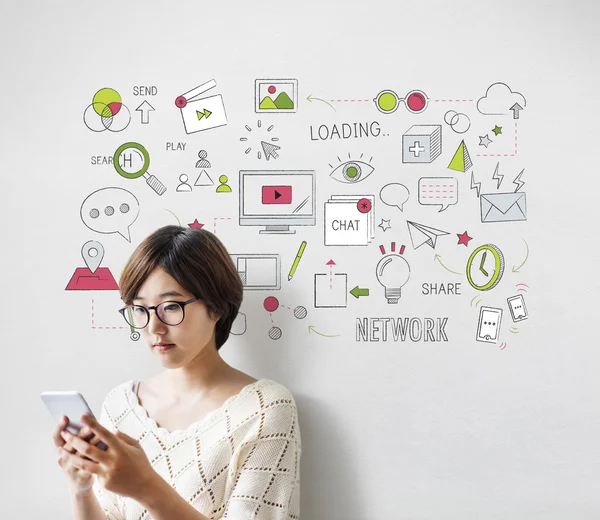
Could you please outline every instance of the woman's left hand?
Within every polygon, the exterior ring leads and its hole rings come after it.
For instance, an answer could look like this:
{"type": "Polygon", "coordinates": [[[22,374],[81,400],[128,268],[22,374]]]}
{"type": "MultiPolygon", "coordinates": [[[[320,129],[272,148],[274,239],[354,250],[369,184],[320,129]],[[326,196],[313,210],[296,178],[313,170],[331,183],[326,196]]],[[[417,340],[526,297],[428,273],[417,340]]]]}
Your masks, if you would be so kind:
{"type": "Polygon", "coordinates": [[[108,450],[103,450],[76,436],[65,430],[60,433],[66,441],[70,443],[77,452],[72,454],[66,453],[76,467],[95,474],[103,488],[118,494],[138,500],[147,493],[151,483],[159,476],[154,470],[138,441],[119,431],[114,434],[99,424],[97,420],[87,414],[80,419],[95,435],[98,439],[108,446],[108,450]]]}

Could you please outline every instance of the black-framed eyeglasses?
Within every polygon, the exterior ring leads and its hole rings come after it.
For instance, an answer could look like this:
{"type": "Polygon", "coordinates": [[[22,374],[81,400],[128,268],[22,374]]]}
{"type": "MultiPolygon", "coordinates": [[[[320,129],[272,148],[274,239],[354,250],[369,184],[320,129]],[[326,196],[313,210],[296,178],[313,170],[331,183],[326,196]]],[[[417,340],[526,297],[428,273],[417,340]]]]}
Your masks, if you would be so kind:
{"type": "Polygon", "coordinates": [[[166,301],[154,306],[146,307],[138,305],[133,305],[127,306],[119,310],[127,323],[132,327],[136,329],[143,329],[148,325],[150,318],[150,310],[154,310],[159,320],[165,324],[171,326],[179,325],[183,320],[185,316],[184,307],[200,298],[193,298],[184,302],[170,301],[166,301]]]}

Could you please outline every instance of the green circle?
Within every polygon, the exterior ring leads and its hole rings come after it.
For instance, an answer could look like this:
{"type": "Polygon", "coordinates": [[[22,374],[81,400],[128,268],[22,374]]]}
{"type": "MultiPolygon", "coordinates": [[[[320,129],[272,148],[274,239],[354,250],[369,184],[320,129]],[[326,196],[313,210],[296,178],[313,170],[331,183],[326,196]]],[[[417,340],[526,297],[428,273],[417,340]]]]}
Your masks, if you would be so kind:
{"type": "Polygon", "coordinates": [[[397,106],[397,97],[393,94],[389,92],[384,92],[386,93],[381,94],[377,100],[378,105],[381,110],[385,112],[389,112],[394,110],[397,106]]]}
{"type": "Polygon", "coordinates": [[[498,284],[502,276],[504,269],[504,258],[502,253],[499,248],[491,244],[487,244],[479,247],[473,251],[468,260],[466,268],[466,272],[467,278],[471,286],[476,289],[481,291],[490,290],[498,284]],[[472,264],[478,252],[482,251],[483,249],[491,253],[494,258],[494,271],[490,280],[485,284],[481,286],[475,284],[471,276],[471,272],[472,264]]]}
{"type": "Polygon", "coordinates": [[[110,117],[114,115],[111,110],[109,106],[112,103],[120,105],[122,102],[122,98],[118,92],[111,88],[104,88],[95,93],[93,99],[94,109],[100,116],[105,117],[110,117]],[[96,104],[100,105],[101,108],[97,107],[96,104]]]}
{"type": "Polygon", "coordinates": [[[219,178],[219,182],[224,183],[226,183],[228,181],[228,177],[225,175],[221,175],[219,178]]]}
{"type": "Polygon", "coordinates": [[[148,169],[150,163],[150,159],[149,154],[145,148],[141,144],[133,142],[128,142],[120,146],[115,152],[113,158],[113,164],[116,170],[122,177],[130,179],[134,179],[138,178],[144,174],[148,169]],[[133,173],[129,173],[122,169],[120,165],[118,160],[121,153],[128,148],[134,148],[141,152],[143,156],[144,162],[142,169],[137,172],[133,173]]]}
{"type": "Polygon", "coordinates": [[[359,173],[357,168],[355,166],[351,166],[349,167],[348,167],[345,173],[346,173],[347,177],[351,179],[355,178],[358,174],[359,173]]]}

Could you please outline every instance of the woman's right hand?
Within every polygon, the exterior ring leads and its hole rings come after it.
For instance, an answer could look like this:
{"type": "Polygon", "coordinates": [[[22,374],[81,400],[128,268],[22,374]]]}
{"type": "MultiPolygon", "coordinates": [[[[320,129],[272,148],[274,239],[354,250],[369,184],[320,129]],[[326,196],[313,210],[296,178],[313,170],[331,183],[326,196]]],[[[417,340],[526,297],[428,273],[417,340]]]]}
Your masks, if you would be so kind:
{"type": "MultiPolygon", "coordinates": [[[[57,453],[58,464],[63,470],[67,476],[70,491],[75,494],[82,494],[89,491],[92,487],[94,482],[94,474],[81,469],[77,468],[63,458],[61,454],[57,453]]],[[[61,448],[70,453],[75,453],[75,449],[63,439],[61,432],[66,429],[69,422],[68,417],[64,416],[54,431],[53,438],[57,451],[61,448]]],[[[91,432],[84,427],[78,432],[77,436],[85,440],[89,437],[91,432]]],[[[87,442],[95,445],[99,442],[99,438],[93,438],[87,442]]]]}

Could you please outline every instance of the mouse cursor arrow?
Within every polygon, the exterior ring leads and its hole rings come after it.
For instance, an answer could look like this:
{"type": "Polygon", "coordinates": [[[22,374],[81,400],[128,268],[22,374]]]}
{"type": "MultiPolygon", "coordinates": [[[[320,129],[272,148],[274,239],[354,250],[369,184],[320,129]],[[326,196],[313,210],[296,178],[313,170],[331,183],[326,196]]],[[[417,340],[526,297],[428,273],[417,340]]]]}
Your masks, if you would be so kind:
{"type": "Polygon", "coordinates": [[[269,160],[270,157],[278,158],[278,154],[275,152],[281,148],[277,146],[263,141],[261,141],[261,143],[264,153],[266,159],[269,160]]]}

